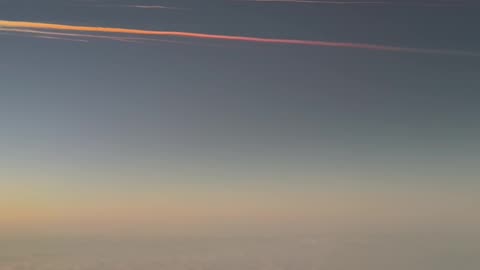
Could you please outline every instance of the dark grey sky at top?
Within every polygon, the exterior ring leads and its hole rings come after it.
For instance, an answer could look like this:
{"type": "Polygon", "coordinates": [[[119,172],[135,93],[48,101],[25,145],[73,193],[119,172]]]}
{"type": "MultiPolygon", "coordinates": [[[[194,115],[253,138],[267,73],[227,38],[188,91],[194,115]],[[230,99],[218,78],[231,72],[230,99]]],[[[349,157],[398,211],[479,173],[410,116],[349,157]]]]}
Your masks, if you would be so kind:
{"type": "MultiPolygon", "coordinates": [[[[8,149],[50,149],[55,144],[61,152],[79,153],[87,146],[118,154],[132,148],[143,152],[156,151],[166,145],[180,151],[213,154],[227,152],[231,155],[264,151],[270,155],[300,153],[316,160],[336,149],[357,149],[357,155],[364,156],[382,149],[382,154],[406,152],[411,154],[446,155],[454,152],[471,160],[479,159],[480,113],[480,57],[429,55],[287,45],[195,41],[190,45],[167,43],[123,43],[101,40],[80,43],[3,34],[0,38],[0,119],[2,126],[0,141],[8,149]]],[[[409,1],[412,5],[338,5],[267,3],[232,1],[10,1],[0,0],[0,20],[8,20],[195,32],[218,34],[379,44],[395,46],[480,52],[480,38],[478,33],[480,7],[474,2],[448,7],[430,7],[415,5],[421,1],[409,1]],[[142,9],[124,7],[131,4],[172,6],[181,9],[142,9]]]]}

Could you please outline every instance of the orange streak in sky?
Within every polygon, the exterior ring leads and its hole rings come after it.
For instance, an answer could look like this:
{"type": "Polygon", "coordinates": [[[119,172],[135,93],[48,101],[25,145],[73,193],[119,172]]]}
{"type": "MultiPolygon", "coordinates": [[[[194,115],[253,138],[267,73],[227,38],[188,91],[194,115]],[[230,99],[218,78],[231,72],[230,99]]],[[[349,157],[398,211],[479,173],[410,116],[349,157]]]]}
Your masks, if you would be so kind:
{"type": "Polygon", "coordinates": [[[379,51],[402,52],[414,53],[433,54],[462,55],[480,57],[480,52],[473,52],[450,50],[426,49],[381,45],[375,44],[322,41],[291,39],[286,39],[268,38],[244,36],[223,35],[199,33],[172,31],[166,31],[146,30],[122,28],[89,26],[82,26],[58,24],[16,21],[10,21],[0,20],[0,27],[9,28],[38,29],[64,31],[87,32],[111,33],[137,35],[156,36],[166,36],[190,38],[216,40],[261,43],[298,45],[328,47],[362,49],[379,51]]]}

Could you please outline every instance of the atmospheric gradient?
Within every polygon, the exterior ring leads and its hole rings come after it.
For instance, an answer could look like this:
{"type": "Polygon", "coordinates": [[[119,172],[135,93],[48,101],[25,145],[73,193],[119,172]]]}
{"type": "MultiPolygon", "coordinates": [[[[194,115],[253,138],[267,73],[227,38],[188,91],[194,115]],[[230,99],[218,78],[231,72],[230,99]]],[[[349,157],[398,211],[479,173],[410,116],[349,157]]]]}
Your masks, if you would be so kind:
{"type": "Polygon", "coordinates": [[[293,0],[0,0],[0,270],[218,269],[373,270],[475,270],[480,268],[480,105],[480,3],[472,0],[393,0],[389,1],[293,0]]]}

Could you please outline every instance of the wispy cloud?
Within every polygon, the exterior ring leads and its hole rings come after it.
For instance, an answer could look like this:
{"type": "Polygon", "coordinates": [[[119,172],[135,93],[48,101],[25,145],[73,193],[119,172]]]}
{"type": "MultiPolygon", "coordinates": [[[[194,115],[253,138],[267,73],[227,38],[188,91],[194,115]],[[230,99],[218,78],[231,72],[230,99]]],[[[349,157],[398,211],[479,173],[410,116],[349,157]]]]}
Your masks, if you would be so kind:
{"type": "Polygon", "coordinates": [[[74,41],[80,41],[73,38],[67,38],[70,37],[85,38],[81,41],[88,42],[89,39],[100,39],[114,41],[118,42],[137,43],[145,43],[149,42],[158,43],[167,43],[184,45],[207,46],[211,46],[218,47],[218,45],[213,44],[197,43],[179,40],[153,38],[133,36],[126,36],[104,35],[97,34],[75,33],[58,32],[16,28],[4,28],[0,27],[0,34],[4,33],[5,34],[15,33],[16,34],[32,34],[28,37],[38,38],[42,38],[59,39],[74,41]],[[60,38],[62,37],[68,37],[66,38],[60,38]]]}
{"type": "Polygon", "coordinates": [[[95,7],[103,7],[124,8],[143,9],[150,9],[154,10],[156,9],[175,10],[183,10],[184,8],[170,6],[158,5],[145,5],[125,4],[118,4],[120,5],[112,4],[96,4],[95,7]]]}
{"type": "MultiPolygon", "coordinates": [[[[168,31],[147,30],[123,28],[92,26],[85,26],[61,24],[42,23],[38,22],[12,21],[0,20],[0,31],[7,31],[12,29],[21,30],[44,30],[69,32],[71,36],[75,32],[113,34],[121,34],[139,36],[152,36],[175,37],[207,40],[230,41],[273,44],[296,45],[324,47],[344,48],[394,52],[431,54],[458,55],[471,56],[480,57],[480,52],[474,52],[453,50],[430,49],[382,45],[378,44],[358,43],[311,40],[294,39],[269,38],[248,36],[222,35],[190,32],[168,31]]],[[[113,37],[112,40],[116,40],[120,37],[113,37]]],[[[121,36],[121,39],[127,39],[121,36]]]]}
{"type": "Polygon", "coordinates": [[[38,35],[34,37],[40,38],[47,39],[61,40],[64,41],[81,42],[88,42],[88,40],[83,39],[79,39],[65,38],[52,36],[46,35],[38,35]]]}
{"type": "Polygon", "coordinates": [[[165,6],[157,5],[124,5],[123,7],[137,8],[142,9],[178,9],[180,8],[174,7],[165,6]]]}
{"type": "Polygon", "coordinates": [[[396,6],[413,6],[436,7],[445,7],[464,6],[468,3],[464,2],[444,1],[426,1],[422,2],[416,1],[358,1],[352,1],[318,0],[242,0],[246,2],[271,3],[293,3],[312,4],[335,5],[370,5],[383,6],[387,5],[396,6]]]}
{"type": "Polygon", "coordinates": [[[320,1],[310,0],[246,0],[244,1],[253,2],[267,2],[288,3],[300,3],[321,4],[335,4],[342,5],[347,4],[345,5],[354,4],[384,4],[389,3],[391,2],[379,1],[324,1],[318,0],[320,1]]]}
{"type": "MultiPolygon", "coordinates": [[[[8,32],[22,34],[30,34],[34,37],[39,38],[62,39],[67,40],[76,40],[72,38],[60,38],[63,37],[75,37],[82,38],[103,39],[111,40],[113,41],[130,42],[138,40],[138,38],[130,37],[125,37],[105,35],[94,35],[86,34],[66,33],[62,32],[42,31],[28,29],[6,28],[0,28],[0,31],[4,32],[8,32]]],[[[84,40],[87,41],[89,40],[84,40]]]]}

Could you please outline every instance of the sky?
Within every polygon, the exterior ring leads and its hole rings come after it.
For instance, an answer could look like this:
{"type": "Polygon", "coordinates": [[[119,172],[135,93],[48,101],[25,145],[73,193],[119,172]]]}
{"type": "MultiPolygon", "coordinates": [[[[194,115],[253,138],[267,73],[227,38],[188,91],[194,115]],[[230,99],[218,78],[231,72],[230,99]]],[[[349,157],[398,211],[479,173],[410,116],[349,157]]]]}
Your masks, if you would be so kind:
{"type": "Polygon", "coordinates": [[[230,0],[162,1],[0,0],[0,235],[20,234],[137,233],[157,234],[172,232],[187,234],[194,231],[289,232],[301,233],[334,230],[376,232],[433,231],[479,235],[480,217],[474,206],[479,205],[480,119],[480,39],[477,33],[480,7],[476,1],[256,1],[230,0]]]}

